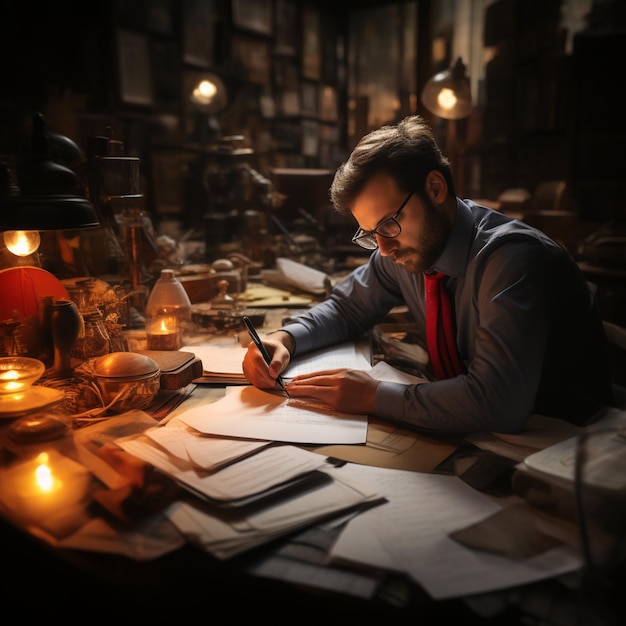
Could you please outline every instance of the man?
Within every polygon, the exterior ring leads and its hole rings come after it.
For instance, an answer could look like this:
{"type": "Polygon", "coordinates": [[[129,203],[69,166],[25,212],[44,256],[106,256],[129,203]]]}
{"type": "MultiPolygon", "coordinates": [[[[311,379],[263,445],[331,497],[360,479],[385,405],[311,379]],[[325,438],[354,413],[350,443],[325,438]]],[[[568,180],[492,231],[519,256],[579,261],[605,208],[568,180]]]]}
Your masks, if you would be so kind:
{"type": "Polygon", "coordinates": [[[359,227],[353,242],[374,250],[369,260],[337,285],[329,297],[263,340],[272,359],[268,367],[252,343],[244,357],[243,369],[248,381],[261,388],[273,388],[292,356],[354,338],[381,321],[393,307],[406,304],[418,327],[426,328],[424,273],[444,272],[456,320],[455,336],[461,371],[448,378],[417,384],[381,382],[360,371],[336,370],[298,376],[286,385],[291,397],[312,397],[346,413],[372,415],[433,434],[460,435],[476,432],[519,433],[531,414],[538,413],[582,424],[613,400],[610,367],[602,322],[591,290],[568,252],[537,229],[456,196],[449,163],[437,145],[432,132],[420,116],[410,116],[394,126],[385,126],[365,136],[335,174],[329,195],[336,210],[353,215],[359,227]]]}

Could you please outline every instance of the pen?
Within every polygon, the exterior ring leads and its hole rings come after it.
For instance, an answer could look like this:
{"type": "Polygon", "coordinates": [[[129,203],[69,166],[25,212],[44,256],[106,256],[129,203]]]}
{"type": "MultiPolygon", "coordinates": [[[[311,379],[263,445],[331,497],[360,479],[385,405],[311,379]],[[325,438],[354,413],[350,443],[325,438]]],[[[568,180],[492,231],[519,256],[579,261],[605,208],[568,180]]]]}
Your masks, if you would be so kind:
{"type": "MultiPolygon", "coordinates": [[[[243,316],[243,320],[247,328],[250,337],[261,353],[265,362],[269,366],[271,362],[271,358],[252,323],[247,316],[243,316]]],[[[282,378],[279,375],[275,380],[288,397],[291,397],[284,385],[282,378]]]]}

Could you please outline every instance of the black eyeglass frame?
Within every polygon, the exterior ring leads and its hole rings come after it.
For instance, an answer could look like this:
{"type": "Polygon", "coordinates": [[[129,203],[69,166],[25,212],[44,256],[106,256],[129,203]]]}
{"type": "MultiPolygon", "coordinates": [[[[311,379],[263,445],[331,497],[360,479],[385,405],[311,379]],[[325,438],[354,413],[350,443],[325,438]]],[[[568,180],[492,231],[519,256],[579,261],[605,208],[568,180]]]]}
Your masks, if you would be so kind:
{"type": "Polygon", "coordinates": [[[402,229],[401,225],[397,220],[400,214],[416,191],[414,187],[404,200],[401,205],[393,215],[385,219],[374,229],[369,231],[359,228],[356,232],[351,241],[355,244],[363,248],[373,250],[378,249],[378,244],[375,237],[377,235],[386,238],[392,238],[396,237],[401,233],[402,229]],[[378,232],[381,227],[392,222],[397,226],[397,232],[391,235],[378,232]]]}

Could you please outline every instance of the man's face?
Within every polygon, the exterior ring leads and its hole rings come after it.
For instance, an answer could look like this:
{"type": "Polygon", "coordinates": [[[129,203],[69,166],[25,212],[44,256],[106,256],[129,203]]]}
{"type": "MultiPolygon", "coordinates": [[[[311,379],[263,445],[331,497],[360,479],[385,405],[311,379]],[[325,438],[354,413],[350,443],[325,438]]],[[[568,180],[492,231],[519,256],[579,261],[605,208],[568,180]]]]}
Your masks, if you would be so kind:
{"type": "MultiPolygon", "coordinates": [[[[414,192],[396,219],[402,230],[397,236],[392,238],[376,236],[381,255],[390,257],[394,262],[404,266],[408,271],[417,274],[430,269],[441,254],[450,236],[451,224],[445,212],[431,200],[431,194],[427,192],[425,200],[414,192]]],[[[386,219],[393,216],[406,198],[407,194],[399,189],[393,179],[387,176],[378,176],[369,181],[353,204],[352,213],[361,228],[365,230],[374,230],[386,219]]]]}

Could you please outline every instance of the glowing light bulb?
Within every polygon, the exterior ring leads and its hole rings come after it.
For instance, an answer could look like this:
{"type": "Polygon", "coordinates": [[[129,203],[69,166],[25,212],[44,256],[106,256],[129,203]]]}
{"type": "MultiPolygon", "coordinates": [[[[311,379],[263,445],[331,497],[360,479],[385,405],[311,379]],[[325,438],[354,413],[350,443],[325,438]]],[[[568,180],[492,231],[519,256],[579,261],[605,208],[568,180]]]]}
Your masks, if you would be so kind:
{"type": "Polygon", "coordinates": [[[8,250],[15,255],[23,257],[32,254],[37,251],[41,240],[40,235],[38,231],[16,230],[11,231],[4,231],[3,236],[4,242],[8,250]]]}
{"type": "Polygon", "coordinates": [[[453,90],[448,88],[443,88],[437,98],[438,104],[443,108],[447,110],[451,110],[455,106],[457,102],[457,98],[453,90]]]}
{"type": "Polygon", "coordinates": [[[198,83],[194,89],[192,95],[192,100],[200,104],[207,105],[211,103],[217,92],[217,86],[212,82],[205,79],[198,83]]]}

